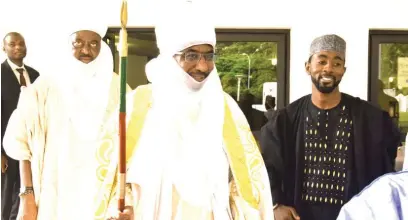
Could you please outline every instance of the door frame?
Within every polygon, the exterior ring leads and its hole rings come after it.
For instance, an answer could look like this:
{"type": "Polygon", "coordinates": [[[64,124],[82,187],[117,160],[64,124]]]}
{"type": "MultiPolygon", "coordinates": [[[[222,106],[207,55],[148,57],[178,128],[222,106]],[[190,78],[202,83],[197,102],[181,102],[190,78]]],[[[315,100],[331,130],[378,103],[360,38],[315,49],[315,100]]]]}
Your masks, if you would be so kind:
{"type": "Polygon", "coordinates": [[[277,101],[276,105],[277,109],[283,108],[289,104],[290,78],[290,30],[288,29],[279,30],[275,29],[216,29],[217,38],[217,42],[275,42],[277,45],[277,60],[278,60],[276,68],[277,78],[277,101]]]}
{"type": "Polygon", "coordinates": [[[378,82],[378,78],[380,70],[380,66],[379,64],[381,51],[380,50],[380,44],[389,43],[404,43],[408,44],[408,31],[402,31],[380,30],[369,30],[369,51],[368,56],[369,64],[368,68],[369,72],[368,77],[368,101],[378,107],[378,91],[379,87],[378,82]]]}

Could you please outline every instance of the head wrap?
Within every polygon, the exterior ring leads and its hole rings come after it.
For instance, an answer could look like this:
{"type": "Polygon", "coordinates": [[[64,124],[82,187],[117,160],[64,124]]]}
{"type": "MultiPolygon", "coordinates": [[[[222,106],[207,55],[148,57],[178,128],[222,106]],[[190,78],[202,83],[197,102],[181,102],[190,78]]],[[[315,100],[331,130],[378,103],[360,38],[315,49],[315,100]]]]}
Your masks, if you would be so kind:
{"type": "MultiPolygon", "coordinates": [[[[152,60],[146,67],[146,71],[148,80],[156,85],[162,82],[166,82],[165,77],[170,77],[172,81],[176,79],[186,84],[182,87],[186,89],[195,90],[201,89],[210,77],[201,82],[195,81],[189,74],[184,72],[181,68],[182,67],[164,63],[176,63],[173,57],[176,53],[188,48],[196,45],[207,44],[211,45],[215,51],[216,40],[215,29],[213,24],[209,18],[200,16],[197,16],[196,12],[205,8],[205,6],[196,1],[177,0],[179,1],[174,1],[163,1],[159,10],[159,16],[156,22],[155,30],[158,49],[159,47],[160,54],[157,59],[152,60]],[[173,74],[163,76],[158,69],[169,65],[174,67],[173,74]],[[169,12],[168,7],[171,7],[178,10],[169,12]]],[[[218,75],[215,67],[209,75],[218,75]]]]}
{"type": "MultiPolygon", "coordinates": [[[[207,44],[211,45],[215,48],[216,41],[215,28],[209,16],[198,15],[197,12],[203,10],[203,5],[197,2],[185,1],[178,2],[168,1],[172,3],[167,7],[162,7],[163,11],[158,14],[161,14],[156,23],[155,29],[157,45],[161,55],[172,56],[177,52],[181,51],[189,47],[202,44],[207,44]],[[174,10],[168,10],[168,7],[179,9],[174,14],[174,10]]],[[[164,6],[169,3],[163,2],[164,6]]]]}
{"type": "Polygon", "coordinates": [[[108,29],[108,27],[102,24],[96,23],[98,24],[86,24],[89,22],[84,22],[86,23],[78,23],[74,26],[73,26],[67,31],[68,35],[71,35],[79,31],[91,31],[96,33],[102,38],[105,36],[108,29]]]}
{"type": "Polygon", "coordinates": [[[108,10],[111,8],[104,6],[105,7],[100,7],[101,2],[96,0],[88,0],[84,1],[78,0],[71,0],[66,2],[62,1],[59,7],[63,7],[65,11],[73,11],[78,12],[78,15],[63,19],[64,31],[65,36],[69,36],[76,32],[85,30],[92,31],[98,34],[102,38],[105,36],[108,29],[108,18],[107,14],[112,13],[108,10]],[[98,8],[95,10],[93,9],[98,8]]]}
{"type": "Polygon", "coordinates": [[[66,100],[70,101],[72,123],[76,125],[77,136],[85,138],[91,138],[98,134],[108,102],[108,96],[113,75],[113,57],[112,52],[107,44],[102,40],[99,54],[94,60],[88,63],[84,63],[73,56],[72,34],[79,31],[86,30],[92,31],[103,37],[107,31],[107,26],[103,19],[98,19],[104,15],[97,11],[94,13],[87,13],[88,18],[84,19],[80,16],[66,25],[63,33],[65,33],[65,48],[60,60],[60,65],[64,72],[63,76],[63,80],[59,80],[63,84],[62,86],[67,95],[66,100]]]}
{"type": "Polygon", "coordinates": [[[310,47],[310,51],[309,55],[311,56],[316,53],[323,51],[331,51],[336,52],[344,56],[345,56],[346,50],[346,44],[345,40],[337,35],[333,34],[329,35],[325,35],[315,38],[312,42],[310,47]]]}

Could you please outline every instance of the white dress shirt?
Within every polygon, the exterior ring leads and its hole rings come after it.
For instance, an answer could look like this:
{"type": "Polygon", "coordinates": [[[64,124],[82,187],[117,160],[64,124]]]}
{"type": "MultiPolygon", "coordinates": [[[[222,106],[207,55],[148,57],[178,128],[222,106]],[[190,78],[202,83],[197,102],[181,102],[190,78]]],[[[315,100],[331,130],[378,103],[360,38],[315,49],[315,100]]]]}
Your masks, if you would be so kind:
{"type": "Polygon", "coordinates": [[[24,69],[23,73],[24,79],[25,77],[26,84],[27,86],[31,84],[29,76],[27,71],[24,65],[24,64],[20,67],[18,66],[8,59],[7,60],[7,61],[9,65],[13,71],[16,76],[19,83],[20,84],[21,84],[20,79],[20,74],[17,70],[18,68],[22,68],[24,69]]]}
{"type": "Polygon", "coordinates": [[[398,94],[395,98],[398,100],[399,104],[399,111],[402,112],[407,112],[408,97],[402,94],[398,94]]]}

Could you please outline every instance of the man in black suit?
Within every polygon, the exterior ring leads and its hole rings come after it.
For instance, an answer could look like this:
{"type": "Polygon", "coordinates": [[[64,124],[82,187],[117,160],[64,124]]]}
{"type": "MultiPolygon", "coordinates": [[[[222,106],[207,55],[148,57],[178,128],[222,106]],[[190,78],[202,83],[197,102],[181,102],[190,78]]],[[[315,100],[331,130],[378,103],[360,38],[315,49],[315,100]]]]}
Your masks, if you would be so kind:
{"type": "Polygon", "coordinates": [[[35,81],[39,74],[35,69],[23,64],[23,59],[25,58],[27,49],[26,48],[25,41],[22,35],[16,32],[11,32],[6,35],[3,40],[3,50],[6,54],[8,58],[1,64],[1,142],[1,169],[2,173],[1,180],[1,220],[12,220],[16,219],[18,213],[19,203],[20,180],[19,169],[19,162],[8,157],[5,152],[3,146],[3,139],[9,118],[17,106],[21,88],[29,85],[35,81]]]}

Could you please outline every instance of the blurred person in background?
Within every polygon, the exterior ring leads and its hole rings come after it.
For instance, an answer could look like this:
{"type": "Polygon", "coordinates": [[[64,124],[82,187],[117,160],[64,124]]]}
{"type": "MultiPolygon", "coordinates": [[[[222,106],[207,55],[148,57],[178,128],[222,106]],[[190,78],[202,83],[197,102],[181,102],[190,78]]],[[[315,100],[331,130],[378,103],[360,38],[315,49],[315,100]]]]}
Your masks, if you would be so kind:
{"type": "Polygon", "coordinates": [[[24,64],[24,59],[27,53],[27,48],[24,37],[20,33],[14,32],[9,32],[3,39],[3,50],[8,58],[1,64],[1,169],[2,173],[1,180],[1,210],[2,220],[13,220],[17,218],[19,204],[20,180],[19,162],[8,156],[3,147],[3,139],[9,119],[13,111],[16,109],[22,87],[26,87],[35,81],[40,73],[31,67],[24,64]]]}

